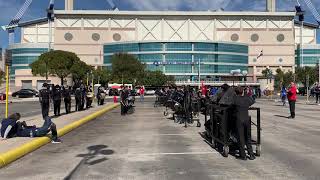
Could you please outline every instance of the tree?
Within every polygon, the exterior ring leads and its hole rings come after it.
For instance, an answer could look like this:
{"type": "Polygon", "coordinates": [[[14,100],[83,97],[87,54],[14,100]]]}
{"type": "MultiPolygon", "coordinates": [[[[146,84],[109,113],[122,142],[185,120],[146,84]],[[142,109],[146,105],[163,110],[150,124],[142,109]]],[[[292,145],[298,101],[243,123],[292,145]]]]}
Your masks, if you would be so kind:
{"type": "Polygon", "coordinates": [[[75,84],[79,84],[81,81],[84,82],[85,82],[88,74],[92,74],[91,73],[94,69],[90,66],[88,65],[84,62],[79,60],[74,63],[70,70],[73,80],[73,81],[75,84]]]}
{"type": "Polygon", "coordinates": [[[75,53],[59,50],[54,50],[56,51],[51,51],[44,53],[34,62],[30,65],[33,75],[37,75],[44,76],[50,75],[59,77],[61,80],[61,85],[63,85],[64,79],[70,75],[71,74],[71,70],[74,64],[78,64],[76,63],[81,61],[75,53]]]}
{"type": "Polygon", "coordinates": [[[117,83],[121,82],[126,83],[132,83],[143,77],[144,72],[145,68],[145,65],[140,62],[137,58],[132,55],[123,53],[117,53],[119,54],[114,54],[111,59],[112,65],[112,80],[117,83]]]}
{"type": "Polygon", "coordinates": [[[294,81],[294,73],[292,71],[284,72],[279,68],[276,71],[277,74],[275,76],[275,85],[274,83],[275,89],[279,89],[279,91],[282,87],[283,86],[288,87],[290,83],[294,81]]]}
{"type": "Polygon", "coordinates": [[[276,71],[275,79],[275,83],[274,85],[275,89],[281,89],[282,86],[285,85],[284,82],[284,76],[285,74],[279,67],[276,71]]]}
{"type": "Polygon", "coordinates": [[[137,83],[142,84],[148,86],[161,86],[165,85],[169,82],[175,81],[174,80],[173,76],[167,76],[160,71],[145,71],[143,80],[142,78],[141,80],[142,81],[137,83]]]}
{"type": "Polygon", "coordinates": [[[309,85],[309,86],[313,84],[318,81],[317,72],[317,67],[311,67],[307,66],[305,67],[297,67],[296,70],[296,81],[301,83],[306,87],[308,83],[309,85]],[[306,81],[308,81],[307,76],[309,76],[309,82],[306,81]]]}
{"type": "Polygon", "coordinates": [[[111,71],[108,70],[104,68],[99,67],[101,68],[97,68],[96,71],[95,69],[93,73],[94,77],[94,81],[99,83],[103,86],[107,84],[108,84],[108,83],[111,79],[111,71]]]}
{"type": "Polygon", "coordinates": [[[5,78],[5,74],[0,68],[0,85],[5,78]]]}
{"type": "Polygon", "coordinates": [[[270,84],[271,82],[271,81],[273,74],[272,70],[268,68],[266,68],[266,69],[262,71],[262,73],[263,77],[267,78],[269,80],[270,78],[270,84]]]}

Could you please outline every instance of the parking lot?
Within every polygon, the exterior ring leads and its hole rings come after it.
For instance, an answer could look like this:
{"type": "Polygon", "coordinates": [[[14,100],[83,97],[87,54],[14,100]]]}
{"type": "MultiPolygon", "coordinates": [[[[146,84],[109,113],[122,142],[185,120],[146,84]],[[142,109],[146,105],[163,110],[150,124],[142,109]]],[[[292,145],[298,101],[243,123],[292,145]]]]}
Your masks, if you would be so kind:
{"type": "Polygon", "coordinates": [[[120,108],[116,109],[68,134],[62,138],[63,144],[50,144],[41,148],[0,170],[0,177],[4,179],[138,179],[219,179],[318,179],[320,175],[318,168],[320,164],[320,143],[318,139],[320,134],[319,106],[311,105],[297,104],[297,118],[292,120],[283,117],[288,115],[288,109],[273,101],[261,100],[254,105],[261,108],[262,122],[262,155],[253,161],[244,161],[237,159],[233,156],[226,158],[207,144],[199,134],[205,128],[197,128],[195,124],[187,128],[164,117],[162,108],[153,108],[152,99],[148,99],[149,102],[137,103],[136,113],[126,116],[120,116],[120,108]]]}

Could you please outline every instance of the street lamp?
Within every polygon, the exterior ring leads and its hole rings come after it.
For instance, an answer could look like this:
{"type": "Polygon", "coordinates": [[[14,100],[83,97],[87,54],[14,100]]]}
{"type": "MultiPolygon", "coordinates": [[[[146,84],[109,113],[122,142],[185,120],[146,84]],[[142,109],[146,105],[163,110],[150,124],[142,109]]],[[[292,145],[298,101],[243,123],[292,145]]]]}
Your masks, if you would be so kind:
{"type": "Polygon", "coordinates": [[[319,84],[320,82],[320,59],[319,57],[318,68],[318,79],[319,77],[318,82],[319,84]]]}
{"type": "Polygon", "coordinates": [[[239,69],[235,69],[237,70],[231,70],[230,73],[233,77],[233,88],[234,86],[234,76],[240,74],[241,74],[241,70],[239,69]]]}
{"type": "Polygon", "coordinates": [[[242,72],[244,84],[246,87],[246,77],[248,73],[248,71],[247,70],[243,70],[242,72]]]}

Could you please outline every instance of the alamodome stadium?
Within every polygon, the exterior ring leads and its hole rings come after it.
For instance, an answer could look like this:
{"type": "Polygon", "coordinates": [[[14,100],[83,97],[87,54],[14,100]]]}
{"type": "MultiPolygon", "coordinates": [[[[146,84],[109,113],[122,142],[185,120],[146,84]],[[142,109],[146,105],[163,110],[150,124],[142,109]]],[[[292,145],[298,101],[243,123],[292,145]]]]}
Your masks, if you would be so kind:
{"type": "MultiPolygon", "coordinates": [[[[268,68],[274,71],[279,68],[285,71],[294,71],[296,65],[304,64],[314,66],[320,57],[320,49],[316,42],[316,31],[318,25],[304,22],[302,28],[299,22],[295,20],[296,12],[276,12],[275,0],[267,0],[266,11],[261,12],[191,11],[124,11],[112,10],[108,11],[96,10],[73,10],[73,0],[65,0],[65,10],[54,10],[54,16],[51,29],[49,27],[48,18],[37,19],[26,22],[22,22],[17,25],[21,28],[21,42],[17,44],[11,44],[8,48],[12,50],[11,78],[16,87],[33,88],[39,88],[44,81],[43,77],[33,77],[29,65],[42,53],[48,51],[49,47],[56,50],[66,50],[74,52],[84,61],[91,66],[111,68],[111,57],[114,53],[126,52],[135,56],[142,62],[146,64],[149,70],[159,70],[168,75],[174,76],[177,82],[187,84],[197,83],[200,75],[201,81],[208,83],[215,83],[234,80],[242,81],[243,75],[247,77],[247,83],[258,84],[263,69],[268,68]],[[301,40],[306,53],[302,63],[301,57],[299,46],[301,40]],[[240,74],[233,75],[229,73],[236,69],[240,69],[240,74]]],[[[51,83],[60,83],[59,79],[50,77],[51,83]]]]}

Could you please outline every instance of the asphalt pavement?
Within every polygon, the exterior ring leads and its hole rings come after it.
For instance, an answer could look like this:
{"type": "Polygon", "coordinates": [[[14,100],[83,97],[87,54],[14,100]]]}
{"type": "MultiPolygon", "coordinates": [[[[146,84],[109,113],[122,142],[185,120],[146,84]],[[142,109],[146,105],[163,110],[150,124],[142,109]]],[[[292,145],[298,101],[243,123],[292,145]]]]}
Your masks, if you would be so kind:
{"type": "Polygon", "coordinates": [[[203,141],[199,133],[203,131],[203,126],[197,129],[196,124],[186,128],[164,117],[162,108],[153,108],[152,102],[136,103],[136,113],[126,116],[120,116],[120,108],[116,109],[62,137],[63,144],[50,144],[41,148],[0,170],[0,179],[7,179],[112,179],[167,180],[180,180],[232,179],[320,179],[320,143],[319,139],[320,133],[319,106],[297,104],[297,119],[291,120],[284,117],[289,115],[287,107],[283,107],[278,103],[266,101],[259,101],[254,105],[262,108],[262,155],[253,161],[245,161],[237,159],[233,156],[226,158],[203,141]]]}

